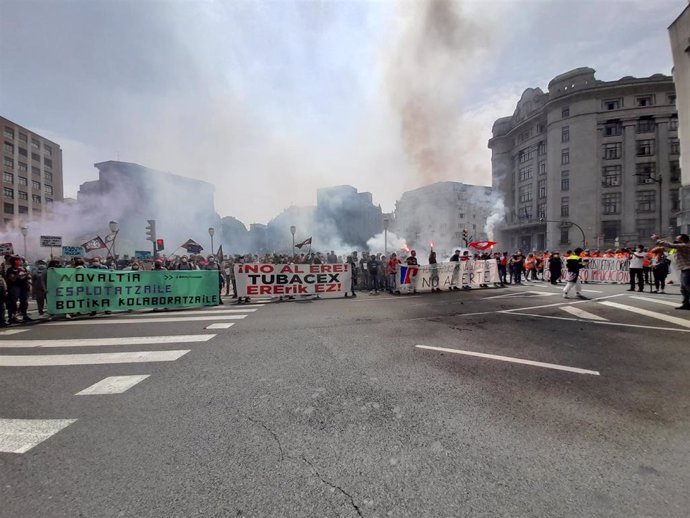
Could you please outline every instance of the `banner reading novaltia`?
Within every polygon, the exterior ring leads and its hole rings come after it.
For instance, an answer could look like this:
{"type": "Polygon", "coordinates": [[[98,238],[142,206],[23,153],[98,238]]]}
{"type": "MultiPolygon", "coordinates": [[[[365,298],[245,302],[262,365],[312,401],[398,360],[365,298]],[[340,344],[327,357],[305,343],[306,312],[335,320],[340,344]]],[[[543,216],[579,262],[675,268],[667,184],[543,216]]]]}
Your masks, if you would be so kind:
{"type": "Polygon", "coordinates": [[[351,287],[351,273],[349,264],[254,264],[236,264],[234,268],[237,291],[239,297],[250,297],[259,295],[276,296],[286,296],[317,294],[321,296],[343,296],[351,287]]]}
{"type": "Polygon", "coordinates": [[[57,268],[48,270],[47,285],[48,312],[54,314],[99,311],[112,311],[153,308],[175,308],[195,306],[214,305],[219,304],[219,280],[217,271],[126,271],[90,269],[57,268]]]}
{"type": "Polygon", "coordinates": [[[427,292],[435,288],[446,289],[465,286],[478,287],[485,284],[490,284],[499,282],[496,260],[474,260],[458,262],[439,263],[434,265],[414,266],[398,265],[396,276],[396,290],[402,293],[427,292]]]}

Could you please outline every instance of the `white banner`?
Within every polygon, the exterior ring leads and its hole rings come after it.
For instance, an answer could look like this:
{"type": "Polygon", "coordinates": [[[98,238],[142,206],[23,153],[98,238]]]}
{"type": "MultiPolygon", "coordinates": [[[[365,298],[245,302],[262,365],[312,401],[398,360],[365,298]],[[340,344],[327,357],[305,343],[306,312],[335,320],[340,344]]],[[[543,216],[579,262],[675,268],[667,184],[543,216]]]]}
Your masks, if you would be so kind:
{"type": "Polygon", "coordinates": [[[238,297],[269,296],[291,296],[315,294],[324,297],[344,296],[351,288],[351,272],[349,264],[253,264],[234,264],[234,270],[238,297]]]}
{"type": "MultiPolygon", "coordinates": [[[[596,282],[605,283],[628,284],[630,281],[629,266],[629,260],[625,259],[611,258],[588,258],[585,268],[581,269],[579,275],[579,279],[583,282],[596,282]]],[[[565,265],[566,258],[564,257],[561,279],[565,280],[567,272],[565,265]]],[[[550,280],[550,272],[547,266],[544,270],[544,281],[550,280]]]]}
{"type": "Polygon", "coordinates": [[[481,285],[498,283],[499,279],[496,260],[476,260],[443,263],[432,265],[414,266],[398,265],[396,276],[396,290],[401,293],[430,292],[432,288],[447,289],[458,287],[469,286],[475,288],[481,285]]]}

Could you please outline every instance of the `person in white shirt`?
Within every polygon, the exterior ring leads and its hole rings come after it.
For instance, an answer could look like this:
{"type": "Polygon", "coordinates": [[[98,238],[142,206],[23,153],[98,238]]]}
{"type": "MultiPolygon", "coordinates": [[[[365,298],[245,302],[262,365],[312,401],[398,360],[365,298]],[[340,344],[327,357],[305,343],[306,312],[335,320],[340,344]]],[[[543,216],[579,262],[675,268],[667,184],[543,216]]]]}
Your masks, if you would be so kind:
{"type": "Polygon", "coordinates": [[[631,253],[629,268],[630,276],[630,287],[627,291],[635,291],[636,280],[640,292],[644,291],[644,277],[643,273],[644,269],[644,259],[646,255],[643,245],[638,245],[636,250],[631,253]]]}

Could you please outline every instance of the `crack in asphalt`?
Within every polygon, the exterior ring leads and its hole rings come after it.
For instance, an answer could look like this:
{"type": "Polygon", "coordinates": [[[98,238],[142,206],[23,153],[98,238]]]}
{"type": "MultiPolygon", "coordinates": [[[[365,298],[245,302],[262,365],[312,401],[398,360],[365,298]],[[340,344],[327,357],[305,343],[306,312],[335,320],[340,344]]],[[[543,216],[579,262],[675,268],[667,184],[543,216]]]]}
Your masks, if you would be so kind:
{"type": "Polygon", "coordinates": [[[279,459],[281,463],[285,457],[283,448],[281,443],[276,433],[263,422],[246,415],[243,415],[244,418],[253,423],[259,425],[269,432],[275,441],[278,447],[279,451],[279,459]]]}
{"type": "Polygon", "coordinates": [[[350,503],[359,516],[363,516],[361,510],[356,504],[353,497],[341,487],[336,485],[332,483],[328,480],[323,477],[313,465],[303,454],[300,459],[305,462],[309,466],[313,472],[322,482],[330,487],[339,491],[349,499],[350,503]]]}

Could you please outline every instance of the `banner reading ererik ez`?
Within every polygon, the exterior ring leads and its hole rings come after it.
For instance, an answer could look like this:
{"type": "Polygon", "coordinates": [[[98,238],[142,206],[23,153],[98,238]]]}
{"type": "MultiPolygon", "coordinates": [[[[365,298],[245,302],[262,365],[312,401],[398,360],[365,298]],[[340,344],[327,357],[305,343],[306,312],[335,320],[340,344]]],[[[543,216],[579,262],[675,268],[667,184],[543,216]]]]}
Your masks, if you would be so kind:
{"type": "Polygon", "coordinates": [[[249,264],[235,264],[234,269],[238,297],[249,297],[258,295],[279,296],[309,295],[314,294],[324,297],[344,296],[351,287],[351,273],[349,264],[264,264],[253,263],[249,264]]]}
{"type": "Polygon", "coordinates": [[[219,301],[219,283],[217,271],[129,271],[63,268],[50,268],[47,273],[47,311],[52,314],[71,313],[83,311],[111,311],[153,308],[177,308],[194,306],[217,305],[219,301]]]}

